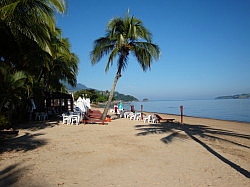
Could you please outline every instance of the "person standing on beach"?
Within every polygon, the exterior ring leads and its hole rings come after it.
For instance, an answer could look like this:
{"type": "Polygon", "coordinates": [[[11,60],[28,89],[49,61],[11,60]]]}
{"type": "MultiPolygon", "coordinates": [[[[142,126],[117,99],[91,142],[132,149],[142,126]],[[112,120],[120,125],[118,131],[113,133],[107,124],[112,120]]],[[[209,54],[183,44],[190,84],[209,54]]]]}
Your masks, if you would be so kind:
{"type": "Polygon", "coordinates": [[[123,109],[123,104],[124,103],[120,102],[118,107],[119,111],[122,111],[123,109]]]}
{"type": "Polygon", "coordinates": [[[116,103],[115,102],[114,107],[115,114],[117,114],[118,107],[116,103]]]}

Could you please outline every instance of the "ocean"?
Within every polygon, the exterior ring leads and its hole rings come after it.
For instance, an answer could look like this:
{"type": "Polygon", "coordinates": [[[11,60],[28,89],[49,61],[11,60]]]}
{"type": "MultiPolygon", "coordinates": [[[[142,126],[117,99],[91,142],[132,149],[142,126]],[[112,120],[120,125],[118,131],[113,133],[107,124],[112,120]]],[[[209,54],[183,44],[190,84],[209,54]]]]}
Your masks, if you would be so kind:
{"type": "Polygon", "coordinates": [[[208,118],[224,120],[238,121],[243,122],[250,122],[250,99],[210,99],[206,100],[158,100],[142,102],[132,102],[128,104],[124,104],[124,109],[130,110],[132,104],[136,110],[141,110],[141,106],[143,106],[143,111],[149,112],[162,113],[180,115],[180,106],[183,106],[183,115],[188,116],[208,118]]]}

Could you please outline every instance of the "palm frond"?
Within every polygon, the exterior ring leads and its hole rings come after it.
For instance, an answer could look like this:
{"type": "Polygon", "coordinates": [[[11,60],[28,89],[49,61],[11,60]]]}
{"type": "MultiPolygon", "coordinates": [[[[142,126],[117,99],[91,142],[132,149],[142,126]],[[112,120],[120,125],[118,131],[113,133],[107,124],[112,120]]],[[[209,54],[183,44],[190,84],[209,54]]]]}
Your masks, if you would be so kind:
{"type": "Polygon", "coordinates": [[[109,54],[112,49],[114,49],[115,45],[108,37],[104,37],[100,38],[96,40],[95,40],[94,44],[94,48],[93,49],[90,53],[91,57],[91,63],[94,64],[98,62],[103,56],[109,54]]]}
{"type": "Polygon", "coordinates": [[[117,48],[114,48],[111,52],[109,56],[108,60],[105,70],[106,73],[109,69],[111,65],[112,66],[114,58],[118,55],[118,51],[119,52],[117,48]]]}
{"type": "Polygon", "coordinates": [[[11,1],[4,1],[1,3],[0,16],[1,20],[9,27],[12,33],[15,38],[20,38],[20,35],[23,35],[36,42],[43,50],[47,52],[51,55],[50,37],[50,33],[55,32],[55,27],[54,10],[58,10],[59,12],[63,13],[65,9],[65,0],[45,0],[47,1],[41,0],[13,0],[11,1]]]}

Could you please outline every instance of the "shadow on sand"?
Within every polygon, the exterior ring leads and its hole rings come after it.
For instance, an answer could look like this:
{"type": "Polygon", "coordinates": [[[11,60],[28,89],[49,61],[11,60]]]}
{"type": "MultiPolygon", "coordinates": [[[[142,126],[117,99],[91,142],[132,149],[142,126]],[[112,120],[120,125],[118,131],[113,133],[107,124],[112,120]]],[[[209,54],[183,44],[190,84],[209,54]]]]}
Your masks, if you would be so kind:
{"type": "Polygon", "coordinates": [[[250,179],[250,172],[245,169],[234,163],[223,156],[217,152],[203,141],[212,141],[217,140],[226,142],[240,147],[249,151],[250,147],[241,143],[232,141],[227,139],[227,137],[234,137],[240,139],[245,139],[250,140],[250,135],[246,134],[235,133],[235,132],[222,129],[212,128],[208,126],[202,125],[194,125],[175,123],[157,123],[159,124],[139,125],[135,125],[137,131],[142,131],[136,134],[139,136],[143,136],[153,134],[157,134],[168,133],[169,135],[161,139],[161,141],[167,144],[175,140],[176,138],[181,139],[185,139],[190,138],[204,147],[207,151],[215,156],[223,162],[231,167],[246,177],[250,179]]]}
{"type": "MultiPolygon", "coordinates": [[[[36,131],[47,128],[51,128],[59,124],[59,121],[55,120],[52,121],[47,121],[39,122],[35,121],[23,124],[18,125],[17,128],[20,130],[27,129],[32,132],[25,132],[14,135],[10,135],[0,134],[0,155],[6,152],[17,151],[21,151],[25,152],[33,150],[45,145],[49,142],[45,139],[38,138],[43,135],[45,134],[43,133],[34,132],[36,131]]],[[[0,187],[5,186],[12,186],[16,184],[20,176],[21,176],[26,173],[23,173],[29,168],[25,167],[20,167],[21,163],[17,163],[19,164],[15,164],[8,166],[1,171],[0,172],[0,187]]]]}
{"type": "Polygon", "coordinates": [[[25,168],[17,169],[20,164],[15,164],[11,165],[7,167],[1,171],[0,172],[0,186],[2,187],[7,186],[11,186],[15,184],[18,180],[20,175],[24,172],[25,168]]]}
{"type": "MultiPolygon", "coordinates": [[[[25,175],[25,171],[26,173],[28,169],[29,171],[29,167],[26,166],[24,167],[21,166],[21,163],[16,163],[18,164],[13,164],[8,166],[1,171],[0,172],[0,187],[6,187],[11,186],[20,187],[24,185],[19,185],[17,184],[21,176],[25,175]]],[[[34,185],[37,187],[43,186],[45,185],[38,184],[34,185]]],[[[28,184],[29,183],[31,181],[27,181],[28,184]]],[[[28,185],[31,186],[35,186],[33,185],[28,185]]]]}
{"type": "Polygon", "coordinates": [[[20,124],[19,124],[15,127],[18,129],[27,129],[31,131],[35,131],[47,128],[51,128],[57,125],[59,125],[60,121],[60,119],[51,119],[53,120],[41,121],[31,121],[26,123],[20,124]]]}
{"type": "Polygon", "coordinates": [[[6,135],[2,133],[0,133],[0,154],[5,152],[14,151],[24,151],[24,152],[36,149],[37,148],[43,146],[47,144],[47,140],[43,139],[37,137],[40,136],[44,135],[44,133],[35,133],[35,131],[36,131],[47,128],[51,128],[59,124],[59,121],[44,121],[42,122],[31,122],[23,124],[19,124],[19,125],[15,127],[21,130],[26,129],[34,132],[30,132],[20,133],[16,135],[6,135]]]}
{"type": "Polygon", "coordinates": [[[5,138],[0,138],[0,154],[5,152],[14,151],[24,151],[24,152],[36,149],[37,148],[46,144],[47,144],[47,141],[43,139],[37,139],[38,136],[45,135],[42,133],[34,133],[36,134],[27,133],[27,132],[22,135],[16,136],[17,137],[5,138]]]}

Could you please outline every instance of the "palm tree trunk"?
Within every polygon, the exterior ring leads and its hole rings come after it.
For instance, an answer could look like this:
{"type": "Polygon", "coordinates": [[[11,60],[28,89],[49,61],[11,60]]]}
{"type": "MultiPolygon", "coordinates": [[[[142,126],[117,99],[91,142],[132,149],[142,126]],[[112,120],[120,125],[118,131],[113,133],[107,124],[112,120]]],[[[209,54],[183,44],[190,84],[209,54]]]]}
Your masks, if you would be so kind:
{"type": "Polygon", "coordinates": [[[113,83],[112,88],[110,92],[107,104],[102,115],[101,119],[104,120],[106,117],[110,108],[111,104],[114,94],[117,82],[119,81],[117,80],[121,77],[121,73],[120,75],[119,70],[116,75],[113,83]]]}

